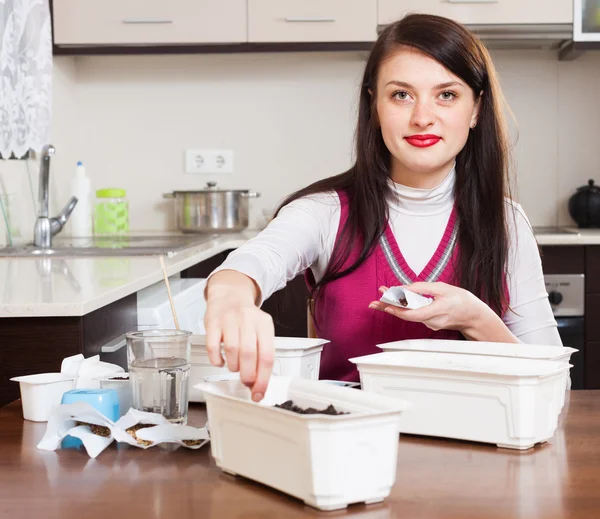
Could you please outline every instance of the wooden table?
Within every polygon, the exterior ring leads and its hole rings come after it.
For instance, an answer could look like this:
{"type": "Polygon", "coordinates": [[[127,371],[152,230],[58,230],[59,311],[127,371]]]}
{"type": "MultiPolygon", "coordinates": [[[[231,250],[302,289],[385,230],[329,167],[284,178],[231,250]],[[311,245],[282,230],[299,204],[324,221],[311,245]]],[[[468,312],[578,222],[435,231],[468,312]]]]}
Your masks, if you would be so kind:
{"type": "MultiPolygon", "coordinates": [[[[352,506],[346,510],[328,513],[316,511],[291,497],[247,480],[222,474],[213,461],[208,446],[196,451],[182,448],[170,453],[157,448],[145,450],[112,445],[95,460],[89,459],[84,451],[65,450],[53,452],[39,451],[36,446],[47,425],[23,421],[19,401],[0,409],[0,517],[54,519],[82,518],[89,519],[212,518],[216,519],[289,518],[316,516],[335,518],[346,515],[366,519],[406,518],[449,519],[508,519],[600,518],[600,391],[572,391],[561,416],[559,428],[551,442],[525,452],[512,451],[471,443],[403,435],[400,441],[397,479],[391,495],[381,504],[352,506]]],[[[204,425],[205,407],[194,404],[190,413],[191,425],[204,425]]]]}

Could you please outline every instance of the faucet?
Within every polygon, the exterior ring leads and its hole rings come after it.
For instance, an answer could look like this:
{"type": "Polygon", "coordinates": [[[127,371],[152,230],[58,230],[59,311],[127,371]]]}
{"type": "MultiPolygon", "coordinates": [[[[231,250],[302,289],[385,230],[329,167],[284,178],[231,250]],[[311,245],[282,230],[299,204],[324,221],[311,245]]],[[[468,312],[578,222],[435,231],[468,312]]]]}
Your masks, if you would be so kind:
{"type": "Polygon", "coordinates": [[[52,237],[61,231],[69,218],[78,201],[76,197],[72,197],[64,208],[57,217],[49,218],[49,183],[50,159],[55,153],[55,148],[51,145],[47,145],[42,148],[41,155],[39,185],[39,213],[34,226],[34,245],[39,248],[50,249],[52,244],[52,237]]]}

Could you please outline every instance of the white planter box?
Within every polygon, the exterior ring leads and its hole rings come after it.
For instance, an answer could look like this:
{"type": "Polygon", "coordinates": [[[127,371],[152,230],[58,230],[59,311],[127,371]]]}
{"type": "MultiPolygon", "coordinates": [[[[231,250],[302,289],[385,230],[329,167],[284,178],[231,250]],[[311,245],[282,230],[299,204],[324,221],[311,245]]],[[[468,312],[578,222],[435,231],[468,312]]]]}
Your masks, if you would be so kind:
{"type": "MultiPolygon", "coordinates": [[[[500,343],[476,341],[443,340],[429,339],[420,339],[418,340],[407,340],[390,342],[378,345],[383,351],[416,351],[481,355],[501,357],[512,357],[517,358],[560,361],[565,366],[570,367],[569,361],[572,354],[579,350],[573,348],[557,346],[522,344],[500,343]]],[[[569,375],[568,370],[564,378],[564,390],[569,388],[569,375]]],[[[565,399],[565,392],[562,391],[560,406],[562,410],[565,399]]]]}
{"type": "Polygon", "coordinates": [[[557,426],[565,380],[569,367],[560,361],[535,360],[514,358],[410,351],[388,352],[351,359],[358,366],[363,391],[398,397],[415,404],[413,409],[401,416],[401,432],[491,443],[502,447],[525,450],[551,438],[557,426]]]}
{"type": "MultiPolygon", "coordinates": [[[[330,341],[320,339],[275,337],[275,358],[273,368],[273,374],[278,375],[303,378],[313,380],[318,380],[321,354],[324,345],[330,341]]],[[[191,402],[204,402],[202,392],[195,388],[196,384],[203,382],[206,377],[216,375],[230,373],[226,366],[222,367],[215,367],[210,362],[206,347],[206,335],[193,335],[191,349],[191,367],[189,380],[190,384],[189,398],[191,402]]],[[[224,351],[222,351],[223,357],[225,359],[224,351]]]]}
{"type": "Polygon", "coordinates": [[[520,344],[454,340],[421,339],[417,340],[407,340],[391,342],[377,345],[384,351],[415,351],[468,354],[518,358],[563,361],[567,365],[572,354],[578,350],[568,347],[540,345],[520,344]]]}
{"type": "Polygon", "coordinates": [[[306,504],[322,510],[342,509],[355,502],[375,503],[388,496],[396,475],[398,444],[398,426],[400,415],[411,405],[401,401],[315,381],[272,376],[264,399],[259,404],[250,401],[250,391],[238,381],[230,381],[201,384],[197,387],[205,393],[212,453],[217,465],[226,472],[247,477],[303,500],[306,504]],[[338,410],[351,412],[342,416],[314,415],[301,415],[271,406],[290,400],[303,407],[325,408],[332,403],[338,410]]]}

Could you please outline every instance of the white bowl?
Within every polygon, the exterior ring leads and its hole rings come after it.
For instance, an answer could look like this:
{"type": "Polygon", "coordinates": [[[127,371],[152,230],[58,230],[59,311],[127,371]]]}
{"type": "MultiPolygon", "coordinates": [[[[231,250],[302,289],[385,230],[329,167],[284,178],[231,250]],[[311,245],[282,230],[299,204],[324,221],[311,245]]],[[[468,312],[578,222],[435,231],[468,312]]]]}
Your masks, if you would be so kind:
{"type": "MultiPolygon", "coordinates": [[[[273,375],[296,377],[314,380],[318,380],[321,354],[324,344],[330,342],[322,339],[275,337],[275,358],[273,368],[273,375]]],[[[231,373],[226,366],[222,367],[215,367],[210,362],[206,346],[206,335],[193,335],[191,342],[191,366],[189,380],[189,402],[203,402],[204,398],[201,391],[195,388],[196,384],[204,381],[207,377],[215,375],[225,375],[231,373]]],[[[222,355],[225,360],[224,349],[222,355]]]]}
{"type": "Polygon", "coordinates": [[[47,422],[53,410],[61,404],[62,395],[67,391],[73,389],[74,378],[68,375],[57,373],[44,373],[10,378],[12,381],[19,382],[23,415],[24,419],[37,422],[47,422]]]}
{"type": "Polygon", "coordinates": [[[126,414],[132,406],[132,389],[131,382],[127,373],[114,373],[109,375],[103,376],[96,379],[102,389],[111,389],[115,390],[118,396],[120,417],[126,414]],[[127,378],[123,379],[112,379],[115,377],[122,377],[127,375],[127,378]]]}
{"type": "Polygon", "coordinates": [[[299,498],[309,505],[322,510],[342,509],[355,502],[375,503],[388,496],[396,475],[398,446],[398,425],[400,416],[411,405],[403,401],[310,380],[273,376],[270,380],[265,397],[260,403],[252,402],[249,390],[238,380],[199,384],[197,388],[205,394],[211,438],[211,450],[217,465],[227,473],[244,476],[299,498]],[[272,407],[291,399],[302,407],[326,408],[330,403],[337,409],[351,414],[333,416],[320,414],[304,415],[272,407]]]}
{"type": "Polygon", "coordinates": [[[523,450],[550,439],[555,432],[561,407],[561,396],[564,392],[564,379],[570,366],[558,361],[412,351],[388,352],[350,359],[359,368],[362,390],[389,396],[395,396],[412,402],[416,407],[401,417],[401,432],[491,443],[503,447],[523,450]]]}

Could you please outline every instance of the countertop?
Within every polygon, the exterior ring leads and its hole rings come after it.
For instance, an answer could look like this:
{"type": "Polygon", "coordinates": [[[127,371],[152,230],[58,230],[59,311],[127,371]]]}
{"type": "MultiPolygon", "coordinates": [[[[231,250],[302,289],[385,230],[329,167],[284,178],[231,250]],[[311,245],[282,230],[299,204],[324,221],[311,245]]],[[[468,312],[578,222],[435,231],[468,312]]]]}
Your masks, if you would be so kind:
{"type": "MultiPolygon", "coordinates": [[[[30,258],[0,258],[0,317],[82,316],[162,280],[160,265],[157,256],[133,256],[125,257],[30,258]]],[[[242,233],[224,234],[166,258],[167,271],[170,276],[228,249],[238,247],[256,235],[259,230],[249,230],[242,233]]],[[[587,245],[600,244],[600,230],[583,230],[572,228],[542,230],[536,228],[536,237],[540,245],[587,245]]]]}
{"type": "MultiPolygon", "coordinates": [[[[0,258],[0,318],[6,317],[82,316],[147,287],[163,279],[158,256],[132,256],[128,257],[12,258],[0,258]]],[[[165,258],[168,276],[172,276],[223,251],[238,247],[256,235],[258,231],[249,231],[240,233],[224,234],[165,258]]]]}
{"type": "MultiPolygon", "coordinates": [[[[505,519],[520,518],[543,519],[597,519],[600,515],[600,391],[571,391],[559,420],[559,426],[551,441],[524,452],[508,450],[482,444],[405,435],[400,436],[396,482],[388,498],[381,504],[351,506],[345,511],[321,513],[282,493],[245,479],[225,475],[216,467],[208,445],[197,451],[181,448],[171,453],[157,448],[143,450],[128,446],[111,446],[93,461],[83,451],[61,450],[54,452],[41,451],[36,448],[47,424],[23,421],[18,400],[0,411],[0,517],[24,517],[52,519],[137,518],[283,518],[324,517],[333,519],[345,516],[367,519],[409,518],[414,519],[505,519]]],[[[190,407],[190,425],[203,426],[206,418],[204,405],[190,407]]]]}
{"type": "Polygon", "coordinates": [[[534,232],[539,245],[563,245],[572,246],[595,245],[600,245],[600,229],[581,229],[574,227],[552,228],[534,228],[534,232]]]}

